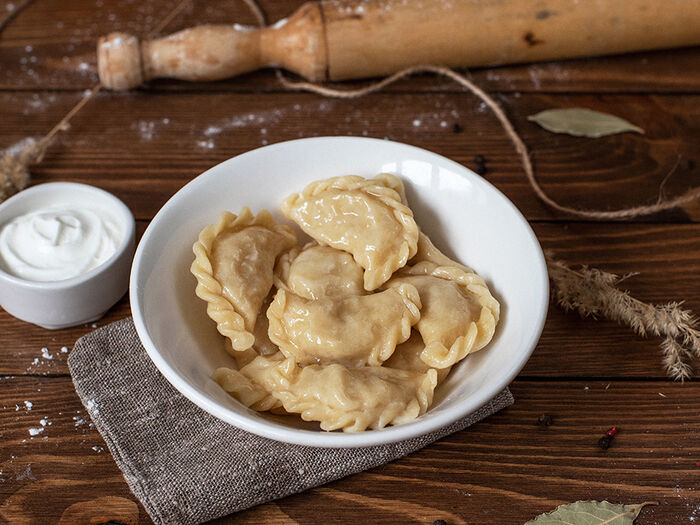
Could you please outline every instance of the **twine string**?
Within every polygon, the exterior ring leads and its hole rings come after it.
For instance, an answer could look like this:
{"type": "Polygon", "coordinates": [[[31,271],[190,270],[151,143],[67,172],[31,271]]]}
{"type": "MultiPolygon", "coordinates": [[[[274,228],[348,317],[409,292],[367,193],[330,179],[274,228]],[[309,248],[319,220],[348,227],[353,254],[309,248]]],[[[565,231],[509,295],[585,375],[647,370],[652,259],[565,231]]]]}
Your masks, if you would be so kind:
{"type": "MultiPolygon", "coordinates": [[[[547,194],[536,179],[530,156],[526,146],[503,110],[493,98],[463,75],[447,67],[432,65],[420,65],[404,69],[390,76],[364,87],[342,90],[304,81],[292,81],[285,77],[280,70],[276,70],[278,79],[286,89],[312,92],[328,97],[345,99],[356,98],[378,91],[405,77],[421,73],[431,73],[447,77],[468,90],[486,104],[494,114],[514,146],[516,151],[520,157],[521,163],[529,184],[538,197],[550,207],[561,212],[580,217],[598,220],[624,219],[644,216],[678,207],[700,198],[700,187],[696,187],[675,198],[658,200],[656,203],[609,211],[580,209],[560,204],[547,194]]],[[[678,162],[667,175],[665,180],[675,171],[678,162]]]]}
{"type": "Polygon", "coordinates": [[[190,1],[191,0],[181,0],[155,27],[148,34],[147,38],[152,38],[158,34],[177,16],[186,8],[190,1]]]}
{"type": "MultiPolygon", "coordinates": [[[[330,98],[349,99],[361,97],[381,90],[399,80],[412,75],[424,73],[431,73],[449,78],[476,96],[489,107],[496,117],[518,153],[529,185],[538,197],[550,207],[560,212],[583,218],[598,220],[625,219],[644,216],[679,207],[700,198],[700,187],[694,187],[679,196],[670,199],[658,198],[657,203],[613,210],[603,210],[581,209],[560,204],[546,193],[536,178],[528,149],[503,110],[495,100],[465,76],[449,68],[443,66],[427,64],[408,67],[380,80],[363,87],[354,89],[339,89],[305,81],[293,81],[286,77],[278,67],[276,71],[276,76],[281,85],[289,90],[310,92],[330,98]]],[[[97,83],[44,137],[37,142],[36,154],[30,162],[35,163],[40,161],[54,136],[60,131],[66,129],[70,121],[103,87],[101,83],[97,83]]],[[[149,34],[148,39],[159,33],[178,15],[186,8],[191,0],[181,0],[161,21],[149,34]]],[[[261,28],[266,26],[265,15],[256,0],[243,0],[261,28]]],[[[677,163],[664,180],[663,184],[675,170],[677,163]]],[[[663,196],[660,188],[659,197],[663,196]]]]}

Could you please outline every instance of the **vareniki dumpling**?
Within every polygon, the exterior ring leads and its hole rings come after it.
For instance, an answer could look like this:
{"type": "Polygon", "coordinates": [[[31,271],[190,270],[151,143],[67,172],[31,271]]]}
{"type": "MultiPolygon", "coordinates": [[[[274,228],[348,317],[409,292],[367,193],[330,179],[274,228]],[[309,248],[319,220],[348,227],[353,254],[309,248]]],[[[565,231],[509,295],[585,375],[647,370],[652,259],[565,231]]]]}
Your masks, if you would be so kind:
{"type": "Polygon", "coordinates": [[[432,402],[433,395],[437,380],[436,370],[430,369],[422,373],[376,366],[346,367],[341,364],[299,366],[291,359],[282,360],[277,356],[264,357],[260,356],[239,371],[219,368],[213,378],[228,392],[245,405],[259,411],[266,407],[277,407],[276,402],[280,402],[287,412],[300,414],[305,421],[318,421],[323,430],[342,430],[348,432],[356,432],[409,422],[425,412],[432,402]]]}
{"type": "Polygon", "coordinates": [[[422,337],[425,348],[421,353],[421,359],[431,367],[440,369],[448,367],[463,359],[468,354],[484,347],[492,339],[499,317],[500,305],[493,297],[483,280],[476,273],[468,272],[461,268],[449,266],[439,266],[430,262],[424,262],[406,270],[389,281],[388,287],[412,284],[418,289],[422,304],[421,317],[416,326],[422,337]]]}
{"type": "Polygon", "coordinates": [[[273,271],[276,258],[281,252],[296,246],[296,236],[288,226],[277,224],[267,210],[263,210],[255,218],[248,208],[244,207],[238,216],[229,212],[223,212],[218,222],[203,229],[193,247],[195,258],[190,270],[197,279],[196,295],[207,302],[207,313],[217,324],[218,331],[230,340],[234,351],[248,350],[255,342],[254,327],[263,303],[273,284],[273,271]]]}
{"type": "Polygon", "coordinates": [[[301,250],[294,249],[281,255],[275,269],[275,285],[279,288],[286,289],[299,296],[309,299],[319,299],[325,297],[337,297],[351,295],[363,295],[367,293],[363,286],[363,270],[355,261],[349,253],[327,246],[320,246],[315,243],[310,243],[301,250]]]}
{"type": "Polygon", "coordinates": [[[268,373],[285,361],[284,356],[279,353],[269,356],[257,356],[239,370],[230,369],[225,367],[219,368],[212,374],[212,378],[226,391],[247,407],[259,411],[267,411],[280,408],[283,404],[271,394],[273,385],[265,382],[266,378],[273,377],[268,373]]]}
{"type": "Polygon", "coordinates": [[[432,402],[433,395],[437,380],[435,370],[429,370],[424,374],[382,367],[370,366],[351,368],[336,364],[326,366],[314,365],[284,369],[286,373],[275,371],[279,384],[274,391],[274,396],[281,400],[283,406],[288,412],[297,413],[306,421],[319,421],[322,429],[328,431],[340,429],[347,432],[356,432],[370,429],[380,429],[390,424],[396,425],[412,421],[425,412],[432,402]]]}
{"type": "MultiPolygon", "coordinates": [[[[426,346],[423,341],[420,333],[413,329],[411,335],[408,340],[398,345],[390,358],[383,363],[385,367],[411,371],[419,373],[426,373],[431,367],[422,360],[421,355],[426,346]]],[[[449,373],[452,367],[436,369],[437,375],[437,383],[440,384],[449,373]]]]}
{"type": "Polygon", "coordinates": [[[311,183],[301,193],[292,195],[283,202],[281,208],[284,214],[299,225],[305,232],[321,244],[348,252],[364,270],[364,288],[368,291],[375,290],[385,282],[416,253],[418,230],[411,209],[401,202],[401,195],[382,180],[369,179],[350,175],[311,183]]]}
{"type": "Polygon", "coordinates": [[[269,323],[269,335],[272,342],[277,345],[285,356],[293,357],[300,365],[340,363],[349,366],[379,365],[391,355],[398,344],[409,338],[412,326],[420,319],[420,299],[416,288],[410,284],[397,286],[382,292],[360,296],[328,297],[316,300],[306,299],[280,289],[267,312],[269,323]]]}

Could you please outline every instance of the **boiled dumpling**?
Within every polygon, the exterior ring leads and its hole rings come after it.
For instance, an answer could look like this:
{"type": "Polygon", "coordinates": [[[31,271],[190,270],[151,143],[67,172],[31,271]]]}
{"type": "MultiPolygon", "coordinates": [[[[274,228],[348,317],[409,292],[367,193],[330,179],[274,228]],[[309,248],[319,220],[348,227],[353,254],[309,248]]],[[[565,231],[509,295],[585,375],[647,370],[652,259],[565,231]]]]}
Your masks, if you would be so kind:
{"type": "Polygon", "coordinates": [[[262,305],[257,318],[253,331],[255,340],[252,348],[260,355],[269,355],[277,353],[279,350],[277,346],[271,341],[268,334],[269,328],[269,322],[266,314],[267,310],[274,299],[275,294],[274,290],[267,296],[262,305]]]}
{"type": "Polygon", "coordinates": [[[226,391],[247,407],[260,411],[267,411],[281,407],[282,403],[270,394],[272,385],[264,381],[269,376],[268,372],[285,361],[284,356],[279,353],[269,356],[257,356],[245,365],[236,370],[223,367],[216,369],[211,378],[226,391]]]}
{"type": "Polygon", "coordinates": [[[280,385],[273,392],[288,412],[297,413],[306,421],[319,421],[322,429],[328,431],[340,429],[346,432],[356,432],[370,429],[380,429],[390,424],[396,425],[411,422],[424,413],[431,405],[437,380],[435,370],[429,370],[424,374],[375,366],[348,368],[336,363],[326,366],[312,365],[301,368],[288,369],[286,374],[276,370],[280,385]]]}
{"type": "Polygon", "coordinates": [[[299,225],[305,232],[321,244],[348,252],[364,270],[364,288],[368,291],[374,290],[388,280],[395,271],[403,267],[416,252],[418,229],[411,210],[401,202],[401,195],[382,180],[368,179],[350,175],[310,183],[301,193],[292,195],[283,202],[281,208],[284,214],[299,225]]]}
{"type": "Polygon", "coordinates": [[[283,251],[296,245],[296,237],[288,226],[277,224],[268,211],[264,210],[254,217],[248,208],[244,207],[238,216],[228,212],[223,212],[218,222],[203,229],[193,247],[195,259],[191,266],[191,271],[197,279],[196,295],[207,302],[207,313],[217,324],[218,331],[230,339],[233,350],[242,351],[250,348],[255,343],[254,326],[262,305],[273,284],[273,270],[276,258],[283,251]]]}
{"type": "Polygon", "coordinates": [[[223,369],[215,371],[215,377],[222,387],[244,404],[252,408],[274,406],[273,398],[280,401],[286,412],[299,413],[305,421],[318,421],[322,429],[328,431],[341,429],[347,432],[363,431],[368,428],[379,429],[391,424],[395,425],[410,422],[426,411],[432,402],[437,376],[435,370],[431,369],[424,373],[373,366],[350,368],[337,364],[325,366],[315,365],[300,367],[291,359],[282,360],[261,356],[239,371],[223,369]]]}
{"type": "Polygon", "coordinates": [[[454,365],[468,354],[484,347],[493,337],[501,306],[493,297],[483,280],[474,272],[467,272],[460,268],[448,266],[438,266],[429,262],[424,262],[406,270],[387,283],[388,287],[412,284],[418,289],[422,304],[421,318],[416,325],[426,347],[421,353],[421,359],[430,367],[442,369],[454,365]]]}
{"type": "MultiPolygon", "coordinates": [[[[426,345],[425,345],[419,332],[413,329],[411,335],[408,340],[396,346],[396,349],[389,359],[383,363],[385,367],[421,373],[425,373],[432,368],[421,359],[421,355],[426,345]]],[[[441,383],[451,370],[451,366],[445,368],[437,369],[437,384],[441,383]]]]}
{"type": "Polygon", "coordinates": [[[310,299],[319,299],[323,297],[331,297],[353,295],[363,295],[367,293],[363,286],[363,270],[355,261],[349,253],[327,246],[320,246],[315,243],[310,243],[301,250],[293,249],[281,256],[275,269],[275,285],[279,288],[286,289],[298,296],[310,299]]]}
{"type": "Polygon", "coordinates": [[[267,312],[270,338],[287,357],[293,357],[300,365],[341,363],[350,366],[379,365],[392,354],[397,344],[403,342],[410,336],[411,328],[420,318],[420,300],[416,288],[409,283],[378,293],[360,296],[328,297],[316,300],[306,299],[280,289],[267,312]]]}

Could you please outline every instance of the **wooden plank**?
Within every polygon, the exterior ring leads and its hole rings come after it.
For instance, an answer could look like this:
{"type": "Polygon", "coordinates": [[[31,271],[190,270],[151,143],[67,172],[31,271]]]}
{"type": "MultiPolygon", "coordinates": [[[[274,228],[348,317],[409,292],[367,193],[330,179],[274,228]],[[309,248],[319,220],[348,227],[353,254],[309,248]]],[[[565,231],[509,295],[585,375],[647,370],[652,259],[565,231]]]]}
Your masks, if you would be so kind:
{"type": "MultiPolygon", "coordinates": [[[[544,249],[552,251],[556,257],[571,263],[586,264],[621,275],[634,271],[641,274],[625,281],[624,287],[641,300],[659,303],[684,300],[687,308],[700,314],[700,287],[688,285],[694,282],[700,272],[700,225],[684,225],[620,224],[616,225],[537,223],[534,229],[544,249]]],[[[526,377],[555,378],[559,377],[642,378],[665,378],[657,338],[641,339],[628,329],[612,322],[581,319],[574,313],[566,314],[552,303],[540,343],[522,373],[526,377]]],[[[4,312],[0,312],[0,349],[0,374],[35,375],[59,375],[68,373],[66,363],[67,353],[61,352],[62,347],[71,348],[78,338],[94,329],[91,324],[58,331],[48,331],[13,318],[4,312]],[[51,358],[46,358],[45,347],[51,358]]],[[[101,326],[129,315],[128,299],[124,299],[94,326],[101,326]]],[[[145,221],[139,221],[139,233],[145,228],[145,221]]]]}
{"type": "MultiPolygon", "coordinates": [[[[700,271],[700,233],[693,227],[688,228],[675,225],[594,225],[579,223],[562,225],[537,224],[533,226],[543,248],[552,252],[555,257],[573,264],[584,264],[620,275],[636,272],[640,274],[625,281],[620,287],[642,301],[660,304],[685,301],[685,307],[700,314],[700,286],[688,286],[695,281],[700,271]]],[[[628,328],[609,321],[582,319],[575,313],[565,313],[552,302],[540,343],[522,373],[526,376],[551,377],[657,377],[664,376],[658,338],[641,339],[628,328]]]]}
{"type": "MultiPolygon", "coordinates": [[[[507,195],[530,220],[565,219],[542,204],[527,183],[517,154],[495,118],[476,97],[444,94],[374,94],[358,100],[331,100],[310,94],[288,93],[276,95],[274,108],[266,96],[247,94],[174,94],[132,93],[128,94],[102,94],[88,104],[33,171],[35,183],[57,180],[85,181],[109,190],[127,202],[138,218],[151,218],[167,199],[191,179],[220,161],[262,145],[303,137],[327,135],[350,135],[386,138],[424,147],[473,168],[476,153],[486,157],[487,179],[507,195]]],[[[532,153],[537,175],[546,191],[562,204],[589,209],[612,209],[656,202],[661,184],[666,195],[677,195],[700,183],[700,162],[697,145],[700,140],[700,97],[695,95],[673,96],[638,95],[574,96],[544,95],[502,96],[498,98],[532,153]],[[582,106],[619,115],[645,128],[645,135],[631,133],[595,139],[552,134],[527,121],[527,116],[546,108],[582,106]]],[[[0,147],[6,147],[26,136],[39,136],[52,127],[79,98],[78,93],[0,93],[0,103],[5,109],[0,125],[0,147]]],[[[686,213],[676,211],[643,220],[688,221],[686,213]]]]}
{"type": "MultiPolygon", "coordinates": [[[[699,385],[658,382],[613,382],[608,385],[599,381],[516,381],[512,386],[515,405],[470,428],[399,461],[303,493],[245,511],[219,523],[318,523],[329,520],[350,524],[378,523],[425,524],[442,518],[452,525],[467,523],[513,524],[523,522],[560,504],[581,499],[591,499],[630,503],[654,499],[661,505],[646,509],[636,523],[685,523],[698,516],[700,501],[696,489],[700,479],[697,407],[700,402],[699,385]],[[596,442],[613,425],[620,430],[609,451],[601,451],[596,442]],[[554,421],[550,427],[537,426],[539,415],[550,414],[554,421]]],[[[0,515],[12,523],[57,522],[70,505],[79,504],[85,513],[103,509],[98,497],[111,496],[117,498],[109,518],[134,523],[134,499],[75,394],[69,378],[16,378],[2,378],[0,419],[4,435],[0,445],[0,515]],[[30,428],[44,428],[36,437],[29,434],[30,428]],[[31,411],[23,402],[32,401],[31,411]]],[[[149,523],[142,507],[138,506],[138,523],[149,523]]]]}
{"type": "MultiPolygon", "coordinates": [[[[140,35],[147,35],[177,2],[170,0],[155,0],[148,2],[129,2],[74,0],[68,5],[60,0],[42,0],[31,5],[15,17],[3,32],[0,41],[0,89],[85,89],[97,82],[95,45],[99,36],[115,31],[124,31],[140,35]]],[[[700,47],[680,50],[648,52],[617,56],[477,69],[472,74],[475,81],[488,91],[521,92],[691,92],[700,89],[700,47]]],[[[194,25],[231,22],[254,24],[255,20],[243,2],[193,0],[186,9],[167,26],[165,33],[194,25]]],[[[148,89],[169,90],[279,91],[280,87],[273,74],[268,71],[247,75],[223,82],[190,84],[181,82],[159,81],[149,84],[148,89]]],[[[396,85],[390,89],[398,91],[455,91],[454,83],[428,76],[396,85]]],[[[260,3],[272,22],[291,13],[301,4],[302,0],[267,1],[260,3]]],[[[18,1],[1,0],[0,5],[0,20],[20,5],[18,1]]],[[[355,82],[346,85],[359,85],[355,82]]]]}
{"type": "Polygon", "coordinates": [[[87,517],[100,517],[100,521],[83,518],[82,523],[97,523],[117,519],[124,523],[133,523],[134,510],[142,518],[139,523],[150,523],[143,508],[135,500],[102,439],[76,395],[70,377],[54,378],[20,378],[5,377],[0,380],[0,396],[2,409],[0,417],[3,438],[0,442],[0,515],[9,523],[58,523],[65,512],[65,523],[78,523],[70,517],[77,510],[85,510],[87,517]],[[105,508],[105,497],[114,498],[109,508],[105,508]],[[94,508],[90,503],[94,500],[98,500],[94,508]]]}

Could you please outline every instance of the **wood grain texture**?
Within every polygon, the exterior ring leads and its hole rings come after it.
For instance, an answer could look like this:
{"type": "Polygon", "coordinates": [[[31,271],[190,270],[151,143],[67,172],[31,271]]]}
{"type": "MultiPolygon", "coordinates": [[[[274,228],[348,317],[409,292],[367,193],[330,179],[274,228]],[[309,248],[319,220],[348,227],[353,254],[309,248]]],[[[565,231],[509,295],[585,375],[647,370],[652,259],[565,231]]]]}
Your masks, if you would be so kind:
{"type": "MultiPolygon", "coordinates": [[[[265,96],[230,93],[147,94],[140,93],[102,94],[88,104],[48,151],[42,163],[32,169],[34,184],[53,180],[86,181],[116,194],[128,203],[137,218],[149,219],[184,184],[215,164],[243,152],[267,144],[304,137],[331,135],[371,136],[415,144],[474,168],[474,156],[481,153],[486,158],[486,178],[504,192],[530,220],[567,219],[541,203],[528,185],[517,154],[495,118],[478,99],[470,95],[377,93],[358,100],[331,100],[310,94],[289,93],[274,95],[274,106],[265,96]],[[455,123],[462,131],[454,133],[455,123]]],[[[537,177],[546,191],[560,203],[581,208],[612,209],[656,202],[664,179],[673,172],[662,188],[666,195],[677,195],[700,183],[700,97],[695,95],[671,96],[639,95],[578,95],[574,96],[528,95],[516,97],[503,95],[498,98],[532,153],[537,177]],[[586,107],[620,116],[645,128],[645,135],[628,133],[593,140],[553,134],[528,121],[526,117],[549,107],[586,107]]],[[[0,147],[6,147],[27,136],[38,136],[46,132],[81,96],[74,93],[14,93],[0,93],[4,116],[0,121],[0,147]]],[[[688,221],[688,215],[679,210],[648,217],[643,220],[688,221]]]]}
{"type": "MultiPolygon", "coordinates": [[[[148,34],[177,2],[172,0],[154,0],[147,2],[118,2],[114,0],[74,0],[68,5],[61,0],[41,0],[22,11],[5,30],[0,39],[0,89],[85,89],[97,82],[95,48],[98,37],[113,31],[124,31],[143,36],[148,34]]],[[[499,67],[473,70],[473,79],[487,91],[520,92],[690,92],[700,90],[700,47],[680,50],[649,52],[617,56],[499,67]]],[[[186,27],[208,23],[229,23],[254,24],[255,20],[243,2],[193,0],[187,8],[169,24],[164,33],[173,32],[186,27]]],[[[197,90],[250,91],[283,91],[271,71],[264,71],[214,83],[190,83],[162,80],[149,83],[145,89],[185,91],[197,90]]],[[[391,91],[455,91],[455,86],[447,81],[427,76],[392,86],[391,91]]],[[[302,0],[260,1],[270,22],[289,15],[302,4],[302,0]]],[[[3,0],[0,4],[0,13],[8,12],[7,5],[17,6],[20,2],[3,0]]]]}
{"type": "MultiPolygon", "coordinates": [[[[700,498],[694,489],[700,481],[700,445],[697,413],[700,391],[692,386],[665,382],[517,381],[512,386],[516,404],[463,432],[459,432],[401,460],[292,497],[245,511],[218,523],[319,523],[319,516],[333,516],[334,521],[347,524],[382,523],[429,524],[443,518],[451,525],[467,523],[518,524],[559,504],[579,499],[606,499],[623,502],[660,501],[659,507],[646,509],[637,524],[684,523],[699,513],[700,498]],[[597,447],[597,440],[613,424],[621,430],[606,453],[597,447]],[[553,424],[548,427],[537,426],[537,418],[544,413],[552,415],[553,424]]],[[[110,519],[133,523],[134,500],[76,396],[69,378],[12,377],[1,379],[0,408],[4,424],[0,444],[0,515],[12,523],[55,523],[68,508],[81,502],[83,510],[105,507],[103,497],[121,498],[108,508],[115,514],[110,519]],[[44,428],[40,435],[30,436],[31,428],[44,428]],[[26,400],[33,402],[31,411],[26,409],[26,400]]],[[[143,508],[139,506],[139,523],[149,523],[143,508]]]]}
{"type": "MultiPolygon", "coordinates": [[[[700,274],[700,225],[685,225],[621,224],[601,226],[587,223],[535,223],[534,229],[544,249],[551,250],[556,257],[571,263],[586,264],[623,275],[633,269],[641,274],[625,281],[624,287],[641,300],[660,303],[684,300],[687,308],[700,314],[700,287],[687,285],[700,274]]],[[[664,379],[657,338],[640,339],[627,328],[612,322],[582,319],[576,314],[563,312],[552,303],[545,327],[537,348],[522,373],[528,377],[594,377],[615,379],[624,377],[664,379]]],[[[64,375],[68,373],[66,362],[67,354],[61,352],[61,347],[71,348],[77,339],[95,328],[129,315],[128,298],[124,298],[96,323],[52,332],[18,320],[0,311],[0,347],[7,351],[0,353],[0,374],[23,375],[64,375]],[[52,357],[48,360],[41,351],[45,346],[52,357]]],[[[138,221],[138,234],[145,229],[146,221],[138,221]]]]}

